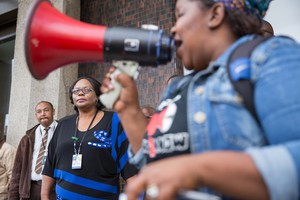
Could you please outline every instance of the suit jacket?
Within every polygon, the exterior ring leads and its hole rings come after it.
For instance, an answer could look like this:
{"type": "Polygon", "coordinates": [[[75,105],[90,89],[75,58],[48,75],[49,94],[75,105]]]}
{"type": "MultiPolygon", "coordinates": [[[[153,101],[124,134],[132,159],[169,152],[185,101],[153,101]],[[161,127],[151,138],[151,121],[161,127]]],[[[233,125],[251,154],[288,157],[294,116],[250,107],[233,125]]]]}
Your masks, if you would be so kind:
{"type": "Polygon", "coordinates": [[[12,173],[12,176],[9,188],[9,199],[12,200],[18,200],[21,198],[30,198],[31,176],[31,172],[33,152],[35,140],[35,132],[39,124],[37,124],[32,128],[25,132],[27,133],[22,137],[20,142],[18,146],[12,173]]]}

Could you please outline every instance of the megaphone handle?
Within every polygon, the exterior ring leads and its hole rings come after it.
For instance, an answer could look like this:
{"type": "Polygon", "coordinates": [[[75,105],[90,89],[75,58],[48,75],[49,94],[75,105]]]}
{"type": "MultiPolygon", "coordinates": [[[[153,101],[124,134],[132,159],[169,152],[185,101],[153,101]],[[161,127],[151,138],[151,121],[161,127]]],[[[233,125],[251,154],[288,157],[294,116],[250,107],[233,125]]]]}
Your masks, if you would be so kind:
{"type": "Polygon", "coordinates": [[[111,80],[111,84],[114,86],[114,90],[111,91],[107,93],[100,95],[99,99],[106,108],[110,108],[110,110],[113,106],[113,105],[119,96],[121,89],[121,85],[113,78],[117,75],[121,73],[121,71],[117,69],[110,75],[111,80]]]}
{"type": "Polygon", "coordinates": [[[105,107],[111,109],[113,106],[115,102],[119,97],[121,89],[121,85],[116,81],[114,77],[121,73],[125,73],[134,78],[136,78],[138,74],[138,70],[137,72],[139,66],[137,62],[131,61],[115,61],[114,60],[113,65],[117,67],[115,71],[110,75],[111,80],[111,84],[114,86],[114,90],[111,91],[107,93],[100,95],[99,99],[105,107]]]}

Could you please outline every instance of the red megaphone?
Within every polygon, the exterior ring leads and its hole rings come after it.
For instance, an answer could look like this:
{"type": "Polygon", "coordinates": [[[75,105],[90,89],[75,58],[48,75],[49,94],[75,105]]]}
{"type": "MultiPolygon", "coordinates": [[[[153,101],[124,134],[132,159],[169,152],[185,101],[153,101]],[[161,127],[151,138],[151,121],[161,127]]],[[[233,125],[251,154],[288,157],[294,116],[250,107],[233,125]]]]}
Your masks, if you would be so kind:
{"type": "Polygon", "coordinates": [[[27,64],[32,75],[37,79],[43,79],[52,71],[64,65],[76,62],[95,61],[128,60],[137,61],[141,65],[152,65],[164,64],[170,61],[173,55],[173,40],[169,34],[165,33],[161,30],[147,30],[134,28],[116,27],[109,28],[104,26],[94,25],[78,21],[64,15],[54,8],[48,0],[38,0],[32,6],[26,22],[25,37],[25,51],[27,64]]]}

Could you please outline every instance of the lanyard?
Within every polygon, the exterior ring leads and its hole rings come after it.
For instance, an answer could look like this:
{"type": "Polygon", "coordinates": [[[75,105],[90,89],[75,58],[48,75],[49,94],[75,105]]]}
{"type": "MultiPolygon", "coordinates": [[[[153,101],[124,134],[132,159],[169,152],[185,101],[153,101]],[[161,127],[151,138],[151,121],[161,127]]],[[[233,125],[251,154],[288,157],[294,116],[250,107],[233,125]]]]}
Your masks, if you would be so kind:
{"type": "Polygon", "coordinates": [[[76,129],[74,137],[72,137],[72,138],[74,142],[74,154],[80,154],[80,150],[82,145],[82,143],[86,135],[94,121],[96,116],[98,112],[98,110],[97,110],[92,120],[84,134],[80,142],[78,150],[78,152],[76,148],[77,144],[78,137],[77,136],[78,130],[78,126],[79,116],[77,116],[76,123],[76,129]]]}

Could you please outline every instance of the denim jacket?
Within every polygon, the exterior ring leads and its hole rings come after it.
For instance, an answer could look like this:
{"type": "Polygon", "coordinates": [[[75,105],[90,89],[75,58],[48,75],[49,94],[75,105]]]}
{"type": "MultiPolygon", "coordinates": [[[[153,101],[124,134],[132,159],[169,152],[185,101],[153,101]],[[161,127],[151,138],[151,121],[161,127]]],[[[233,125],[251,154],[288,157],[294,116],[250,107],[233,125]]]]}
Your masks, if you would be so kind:
{"type": "MultiPolygon", "coordinates": [[[[173,90],[188,82],[187,111],[188,132],[190,133],[191,151],[197,153],[214,150],[243,150],[251,156],[262,176],[268,188],[271,199],[300,199],[300,87],[300,52],[300,45],[290,39],[282,37],[274,37],[259,45],[252,53],[251,60],[250,78],[254,84],[254,103],[261,125],[259,125],[250,113],[243,105],[242,100],[233,87],[228,77],[226,66],[227,60],[231,52],[240,44],[253,38],[253,36],[244,36],[238,40],[214,62],[210,63],[207,69],[198,72],[193,76],[187,76],[178,81],[174,81],[163,93],[162,100],[166,99],[173,90]]],[[[130,162],[140,165],[146,164],[141,151],[134,155],[130,154],[130,162]]]]}

